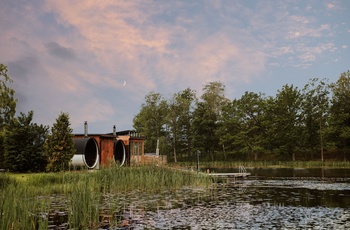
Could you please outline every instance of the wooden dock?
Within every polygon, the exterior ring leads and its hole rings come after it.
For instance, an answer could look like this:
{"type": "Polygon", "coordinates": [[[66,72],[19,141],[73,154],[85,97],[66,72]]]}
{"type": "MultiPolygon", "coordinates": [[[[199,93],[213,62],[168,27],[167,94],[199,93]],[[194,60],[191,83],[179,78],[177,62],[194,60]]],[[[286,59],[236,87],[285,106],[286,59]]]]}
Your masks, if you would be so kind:
{"type": "Polygon", "coordinates": [[[207,173],[206,175],[219,178],[234,178],[232,179],[239,178],[243,178],[247,177],[251,175],[250,173],[207,173]]]}

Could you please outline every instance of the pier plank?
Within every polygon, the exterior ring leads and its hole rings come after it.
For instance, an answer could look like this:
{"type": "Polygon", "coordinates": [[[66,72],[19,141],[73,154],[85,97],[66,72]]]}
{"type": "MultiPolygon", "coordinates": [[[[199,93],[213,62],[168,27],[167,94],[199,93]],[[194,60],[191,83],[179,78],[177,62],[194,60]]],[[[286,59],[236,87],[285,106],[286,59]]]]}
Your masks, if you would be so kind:
{"type": "Polygon", "coordinates": [[[209,173],[205,175],[216,177],[232,177],[236,178],[243,177],[241,178],[247,177],[251,175],[250,173],[209,173]]]}

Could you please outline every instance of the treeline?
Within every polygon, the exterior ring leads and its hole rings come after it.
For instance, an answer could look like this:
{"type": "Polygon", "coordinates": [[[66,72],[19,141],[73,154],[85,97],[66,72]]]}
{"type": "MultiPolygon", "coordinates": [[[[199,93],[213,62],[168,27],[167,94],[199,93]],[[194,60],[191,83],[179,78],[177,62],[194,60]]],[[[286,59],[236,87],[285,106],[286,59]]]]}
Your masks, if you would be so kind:
{"type": "Polygon", "coordinates": [[[350,70],[341,74],[337,82],[329,83],[327,79],[312,79],[301,89],[292,85],[285,84],[274,96],[267,96],[262,93],[246,92],[238,99],[230,99],[225,96],[225,85],[220,82],[210,82],[203,87],[203,94],[198,98],[195,91],[189,88],[174,94],[171,98],[165,99],[160,93],[152,92],[145,96],[145,101],[141,106],[140,112],[133,119],[135,129],[147,138],[145,144],[145,152],[155,152],[159,139],[161,154],[167,154],[168,158],[174,161],[193,159],[194,155],[199,151],[202,159],[213,160],[228,160],[235,156],[259,160],[269,159],[296,160],[296,156],[303,156],[301,158],[324,161],[326,152],[332,158],[347,160],[350,155],[350,70]]]}
{"type": "Polygon", "coordinates": [[[0,168],[9,170],[15,172],[35,172],[50,171],[55,172],[68,169],[69,163],[75,152],[74,143],[72,137],[72,130],[70,127],[69,117],[68,113],[61,112],[50,130],[49,126],[45,126],[41,124],[33,123],[34,112],[30,111],[26,114],[21,111],[19,116],[15,118],[16,112],[16,106],[18,101],[15,97],[15,91],[10,86],[13,82],[8,73],[7,66],[0,63],[0,168]]]}

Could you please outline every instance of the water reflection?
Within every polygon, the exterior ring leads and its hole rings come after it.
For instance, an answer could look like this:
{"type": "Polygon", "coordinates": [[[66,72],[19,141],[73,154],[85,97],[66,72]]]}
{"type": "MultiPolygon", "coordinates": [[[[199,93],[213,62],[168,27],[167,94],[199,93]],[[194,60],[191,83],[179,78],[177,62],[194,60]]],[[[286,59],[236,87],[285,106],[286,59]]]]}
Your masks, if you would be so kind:
{"type": "Polygon", "coordinates": [[[176,193],[168,194],[166,200],[171,201],[171,208],[160,206],[155,210],[151,208],[146,214],[143,228],[176,229],[271,229],[305,229],[309,228],[330,229],[350,229],[350,183],[348,183],[348,170],[292,169],[261,169],[253,170],[249,169],[256,179],[250,179],[221,184],[214,189],[202,191],[180,190],[176,193]]]}
{"type": "Polygon", "coordinates": [[[283,206],[272,205],[267,202],[262,204],[238,203],[223,203],[219,205],[211,206],[203,206],[199,205],[176,210],[166,210],[155,213],[149,213],[153,222],[148,222],[146,227],[164,229],[178,228],[187,229],[275,229],[304,229],[308,228],[331,229],[345,229],[349,227],[350,214],[349,210],[345,210],[340,208],[332,209],[321,207],[307,208],[303,207],[283,206]]]}
{"type": "Polygon", "coordinates": [[[120,207],[124,215],[126,210],[129,219],[134,219],[133,229],[315,229],[350,229],[350,184],[348,180],[348,170],[309,170],[299,169],[295,170],[277,169],[247,169],[254,175],[246,180],[227,181],[226,183],[216,184],[211,189],[195,188],[183,188],[176,191],[164,190],[156,194],[147,194],[136,190],[128,193],[108,194],[103,200],[102,206],[106,209],[113,207],[120,207]]]}
{"type": "MultiPolygon", "coordinates": [[[[330,168],[246,168],[247,172],[251,173],[251,176],[259,177],[260,179],[279,178],[294,178],[298,179],[298,178],[321,179],[327,179],[331,178],[341,180],[341,179],[345,180],[349,180],[350,176],[350,169],[346,169],[340,168],[342,169],[330,168]]],[[[238,169],[232,168],[221,169],[215,168],[208,169],[212,172],[221,172],[219,173],[228,172],[238,172],[238,169]]]]}
{"type": "Polygon", "coordinates": [[[291,187],[288,185],[284,187],[280,185],[285,183],[281,182],[278,187],[274,180],[274,183],[269,185],[263,184],[263,186],[259,186],[260,183],[251,183],[255,185],[249,186],[246,190],[245,195],[248,197],[247,202],[256,203],[260,203],[266,201],[268,201],[274,204],[279,204],[281,203],[286,206],[293,206],[314,207],[318,206],[331,207],[341,207],[345,208],[350,207],[350,191],[349,185],[333,185],[336,187],[342,187],[348,190],[325,190],[323,186],[319,188],[315,188],[316,184],[312,184],[312,189],[307,187],[305,183],[303,183],[302,187],[291,187]]]}
{"type": "Polygon", "coordinates": [[[143,206],[146,211],[142,224],[138,225],[135,229],[173,229],[252,229],[271,229],[275,228],[292,229],[318,228],[322,229],[345,229],[350,228],[350,188],[349,183],[343,183],[331,182],[323,183],[311,180],[302,181],[294,180],[254,180],[237,181],[230,183],[220,184],[215,188],[204,190],[200,189],[196,190],[185,188],[176,192],[164,191],[156,196],[144,194],[141,198],[139,195],[125,197],[125,201],[138,207],[143,206]]]}

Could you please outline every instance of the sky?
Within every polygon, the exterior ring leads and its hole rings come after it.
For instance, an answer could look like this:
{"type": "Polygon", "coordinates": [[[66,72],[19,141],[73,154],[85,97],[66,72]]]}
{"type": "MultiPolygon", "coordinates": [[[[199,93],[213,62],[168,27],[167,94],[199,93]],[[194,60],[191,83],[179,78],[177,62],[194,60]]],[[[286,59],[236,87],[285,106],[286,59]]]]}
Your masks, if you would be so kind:
{"type": "Polygon", "coordinates": [[[204,85],[218,80],[225,85],[226,97],[230,99],[240,98],[246,91],[274,96],[286,84],[293,85],[301,89],[312,78],[327,78],[331,82],[336,82],[341,74],[350,69],[350,0],[213,0],[66,0],[2,0],[0,10],[0,62],[8,66],[9,76],[15,81],[9,86],[16,90],[15,96],[18,100],[17,113],[34,110],[34,122],[52,127],[61,112],[68,113],[74,133],[84,133],[83,122],[88,121],[90,133],[111,133],[115,124],[118,130],[133,129],[133,118],[139,112],[147,94],[151,92],[160,93],[166,99],[188,87],[195,90],[200,98],[204,85]]]}

